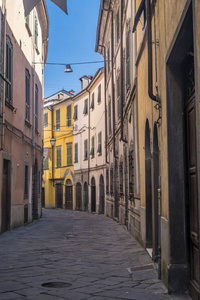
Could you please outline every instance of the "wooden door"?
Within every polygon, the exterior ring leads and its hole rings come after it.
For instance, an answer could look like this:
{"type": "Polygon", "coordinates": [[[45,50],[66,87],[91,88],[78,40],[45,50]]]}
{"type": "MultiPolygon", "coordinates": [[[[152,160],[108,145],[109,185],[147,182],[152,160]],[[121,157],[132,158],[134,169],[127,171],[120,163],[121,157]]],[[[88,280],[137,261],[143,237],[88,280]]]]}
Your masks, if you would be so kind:
{"type": "Polygon", "coordinates": [[[73,191],[71,179],[70,181],[68,178],[67,183],[67,184],[65,188],[65,208],[68,209],[73,210],[73,191]]]}
{"type": "Polygon", "coordinates": [[[85,181],[84,188],[84,208],[87,213],[88,211],[88,186],[86,182],[85,181]]]}
{"type": "Polygon", "coordinates": [[[63,208],[63,193],[62,188],[63,188],[62,184],[56,184],[56,207],[59,208],[63,208]]]}
{"type": "Polygon", "coordinates": [[[196,129],[195,106],[195,95],[194,72],[194,61],[188,63],[187,70],[187,80],[186,84],[187,90],[186,92],[187,96],[185,103],[186,119],[186,150],[187,162],[186,187],[188,211],[189,227],[189,253],[190,275],[190,292],[193,300],[200,300],[200,260],[199,227],[198,199],[197,178],[196,138],[196,129]]]}
{"type": "Polygon", "coordinates": [[[104,214],[105,199],[104,190],[104,180],[102,174],[100,177],[100,183],[99,187],[100,191],[100,207],[99,212],[100,214],[104,214]]]}
{"type": "Polygon", "coordinates": [[[9,166],[10,162],[8,160],[4,160],[3,163],[3,177],[2,196],[2,218],[1,231],[2,233],[8,230],[9,230],[10,226],[10,179],[11,181],[10,174],[10,170],[9,166]]]}
{"type": "Polygon", "coordinates": [[[77,210],[81,211],[82,209],[82,196],[81,189],[81,185],[82,184],[78,183],[76,185],[76,210],[77,210]]]}
{"type": "Polygon", "coordinates": [[[91,210],[92,212],[96,212],[96,189],[94,176],[91,181],[91,210]]]}

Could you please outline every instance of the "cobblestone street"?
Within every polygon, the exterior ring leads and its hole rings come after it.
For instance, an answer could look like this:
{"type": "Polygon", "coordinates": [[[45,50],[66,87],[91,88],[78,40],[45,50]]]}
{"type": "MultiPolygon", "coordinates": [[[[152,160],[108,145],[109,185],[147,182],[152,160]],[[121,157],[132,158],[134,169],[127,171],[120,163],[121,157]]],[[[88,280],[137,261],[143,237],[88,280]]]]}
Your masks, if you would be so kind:
{"type": "Polygon", "coordinates": [[[43,210],[43,218],[40,220],[21,228],[6,233],[0,236],[0,299],[7,299],[52,300],[61,299],[75,300],[88,299],[99,300],[103,299],[164,300],[176,299],[182,300],[190,299],[190,297],[181,295],[176,297],[168,294],[161,281],[159,281],[151,259],[146,252],[127,231],[125,227],[104,216],[80,212],[63,210],[43,210]]]}

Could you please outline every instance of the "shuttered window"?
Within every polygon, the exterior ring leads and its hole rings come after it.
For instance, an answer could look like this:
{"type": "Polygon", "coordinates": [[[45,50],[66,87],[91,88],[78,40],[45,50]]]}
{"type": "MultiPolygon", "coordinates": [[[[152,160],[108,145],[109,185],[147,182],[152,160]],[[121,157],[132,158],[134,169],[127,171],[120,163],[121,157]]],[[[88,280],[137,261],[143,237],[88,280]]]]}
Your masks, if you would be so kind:
{"type": "Polygon", "coordinates": [[[67,146],[67,165],[70,166],[72,165],[72,143],[68,143],[67,146]]]}
{"type": "Polygon", "coordinates": [[[6,40],[6,71],[5,78],[6,76],[5,87],[5,95],[6,101],[8,101],[11,105],[12,103],[12,81],[13,73],[12,75],[13,69],[13,47],[10,39],[7,35],[6,40]]]}
{"type": "Polygon", "coordinates": [[[48,125],[48,113],[45,113],[44,116],[44,127],[47,127],[48,125]]]}
{"type": "Polygon", "coordinates": [[[73,119],[76,120],[78,119],[78,106],[76,106],[78,105],[74,106],[74,114],[73,119]]]}
{"type": "Polygon", "coordinates": [[[67,127],[71,126],[71,105],[70,105],[68,106],[67,107],[67,127]]]}
{"type": "Polygon", "coordinates": [[[97,101],[98,103],[101,102],[101,83],[98,87],[98,97],[97,101]]]}
{"type": "Polygon", "coordinates": [[[117,110],[118,116],[120,116],[121,110],[121,104],[120,89],[120,75],[117,80],[117,110]]]}
{"type": "Polygon", "coordinates": [[[94,94],[93,92],[92,97],[90,108],[93,109],[94,109],[94,94]]]}
{"type": "Polygon", "coordinates": [[[59,109],[57,110],[56,111],[56,130],[60,130],[60,109],[59,109]]]}
{"type": "Polygon", "coordinates": [[[25,174],[24,178],[25,182],[24,180],[25,183],[24,188],[24,197],[25,199],[28,198],[28,168],[29,170],[28,165],[25,165],[25,174]]]}
{"type": "Polygon", "coordinates": [[[61,146],[57,146],[59,147],[56,147],[56,157],[57,165],[56,163],[57,167],[61,167],[61,146]]]}
{"type": "Polygon", "coordinates": [[[35,130],[38,131],[38,87],[39,86],[35,85],[35,130]]]}
{"type": "Polygon", "coordinates": [[[130,87],[130,32],[128,32],[126,40],[126,89],[129,89],[130,87]]]}
{"type": "Polygon", "coordinates": [[[111,101],[109,101],[108,106],[108,113],[109,121],[108,119],[109,123],[108,126],[109,124],[109,134],[110,134],[112,129],[111,124],[111,101]]]}
{"type": "Polygon", "coordinates": [[[92,144],[90,154],[93,159],[95,155],[94,148],[94,135],[91,140],[91,146],[92,144]]]}
{"type": "Polygon", "coordinates": [[[102,155],[102,132],[99,132],[98,135],[98,147],[97,151],[99,155],[102,155]]]}
{"type": "Polygon", "coordinates": [[[28,70],[26,68],[25,73],[25,92],[26,108],[25,117],[26,121],[30,122],[30,75],[28,70]]]}
{"type": "Polygon", "coordinates": [[[74,162],[77,163],[78,161],[78,144],[77,142],[74,146],[74,162]]]}
{"type": "Polygon", "coordinates": [[[87,160],[88,158],[88,142],[86,139],[84,142],[84,160],[87,160]]]}

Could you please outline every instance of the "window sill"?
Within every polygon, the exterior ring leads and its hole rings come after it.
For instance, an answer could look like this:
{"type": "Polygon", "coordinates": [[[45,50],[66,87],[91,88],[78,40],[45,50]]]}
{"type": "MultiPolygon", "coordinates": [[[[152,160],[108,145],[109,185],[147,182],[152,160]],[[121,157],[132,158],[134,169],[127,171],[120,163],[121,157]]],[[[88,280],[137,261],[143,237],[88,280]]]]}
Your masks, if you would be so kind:
{"type": "Polygon", "coordinates": [[[29,35],[29,36],[33,35],[31,33],[31,31],[29,26],[26,22],[25,25],[29,35]]]}
{"type": "Polygon", "coordinates": [[[25,120],[25,125],[30,128],[32,127],[32,126],[28,120],[25,120]]]}
{"type": "Polygon", "coordinates": [[[7,100],[6,99],[5,104],[6,106],[13,111],[15,110],[15,109],[11,103],[7,100]]]}
{"type": "Polygon", "coordinates": [[[83,162],[84,161],[87,161],[88,159],[89,158],[84,158],[83,162]]]}
{"type": "Polygon", "coordinates": [[[40,54],[40,51],[39,51],[37,46],[35,46],[35,49],[38,55],[40,54]]]}

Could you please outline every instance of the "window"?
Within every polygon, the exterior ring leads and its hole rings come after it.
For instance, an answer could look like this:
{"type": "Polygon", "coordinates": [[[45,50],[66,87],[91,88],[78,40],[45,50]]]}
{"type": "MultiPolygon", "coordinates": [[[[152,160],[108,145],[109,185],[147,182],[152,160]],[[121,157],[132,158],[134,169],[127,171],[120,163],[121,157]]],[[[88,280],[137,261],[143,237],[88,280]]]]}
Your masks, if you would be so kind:
{"type": "Polygon", "coordinates": [[[74,148],[74,162],[77,163],[78,161],[78,143],[75,143],[74,148]]]}
{"type": "Polygon", "coordinates": [[[48,113],[44,113],[44,127],[47,127],[48,125],[48,113]]]}
{"type": "Polygon", "coordinates": [[[78,105],[74,106],[74,114],[73,119],[76,120],[78,119],[78,106],[76,106],[78,105]]]}
{"type": "Polygon", "coordinates": [[[67,106],[67,125],[68,127],[71,126],[71,105],[67,106]]]}
{"type": "Polygon", "coordinates": [[[56,111],[56,130],[60,130],[60,109],[59,109],[57,110],[56,111]]]}
{"type": "Polygon", "coordinates": [[[5,78],[6,76],[5,87],[5,95],[6,101],[8,101],[11,105],[12,103],[12,72],[13,54],[13,47],[10,39],[7,35],[6,40],[6,71],[5,78]]]}
{"type": "Polygon", "coordinates": [[[130,149],[129,154],[129,194],[130,200],[133,200],[134,199],[133,195],[134,189],[134,170],[133,155],[133,150],[131,151],[130,149]]]}
{"type": "Polygon", "coordinates": [[[109,194],[109,170],[107,167],[106,172],[106,194],[109,194]]]}
{"type": "Polygon", "coordinates": [[[111,166],[110,171],[110,194],[113,195],[113,166],[111,166]]]}
{"type": "Polygon", "coordinates": [[[88,100],[87,98],[84,102],[84,108],[83,113],[84,115],[88,114],[88,100]]]}
{"type": "Polygon", "coordinates": [[[117,12],[116,19],[116,41],[118,44],[119,38],[119,7],[117,12]]]}
{"type": "Polygon", "coordinates": [[[36,17],[35,18],[35,47],[38,48],[38,21],[36,17]]]}
{"type": "Polygon", "coordinates": [[[67,166],[71,166],[72,164],[72,143],[68,143],[67,146],[67,166]]]}
{"type": "Polygon", "coordinates": [[[102,132],[99,132],[98,137],[98,146],[97,153],[99,153],[99,155],[102,155],[102,132]]]}
{"type": "Polygon", "coordinates": [[[41,181],[41,173],[39,170],[38,175],[38,183],[37,181],[38,185],[38,195],[40,195],[41,191],[40,192],[41,188],[41,183],[40,185],[41,181]]]}
{"type": "Polygon", "coordinates": [[[30,24],[30,15],[29,13],[26,17],[25,21],[29,28],[30,24]]]}
{"type": "Polygon", "coordinates": [[[47,155],[46,159],[45,157],[43,161],[43,166],[44,170],[48,170],[49,168],[49,159],[47,155]]]}
{"type": "Polygon", "coordinates": [[[26,121],[30,122],[30,74],[28,70],[26,68],[25,73],[25,89],[26,105],[26,113],[25,117],[26,121]]]}
{"type": "Polygon", "coordinates": [[[56,153],[57,155],[56,154],[57,162],[57,167],[61,167],[61,146],[57,146],[59,147],[56,147],[56,153]]]}
{"type": "Polygon", "coordinates": [[[23,178],[25,178],[24,193],[24,199],[27,199],[28,197],[28,165],[25,165],[25,177],[23,178]]]}
{"type": "Polygon", "coordinates": [[[91,157],[94,158],[94,152],[95,154],[94,149],[94,135],[91,140],[91,145],[92,145],[90,153],[91,157]]]}
{"type": "Polygon", "coordinates": [[[120,175],[119,173],[120,179],[120,195],[123,195],[123,161],[121,161],[119,167],[120,175]]]}
{"type": "Polygon", "coordinates": [[[92,109],[94,109],[94,92],[92,95],[92,99],[90,107],[92,109]]]}
{"type": "Polygon", "coordinates": [[[38,131],[38,87],[39,86],[35,85],[35,130],[38,131]]]}
{"type": "Polygon", "coordinates": [[[101,102],[101,83],[98,87],[98,97],[97,101],[98,103],[101,102]]]}
{"type": "Polygon", "coordinates": [[[110,72],[110,47],[109,45],[107,52],[107,69],[109,75],[110,72]]]}
{"type": "Polygon", "coordinates": [[[126,89],[128,90],[130,87],[130,32],[128,32],[126,40],[126,89]]]}
{"type": "Polygon", "coordinates": [[[109,121],[108,119],[109,123],[108,126],[109,124],[109,134],[110,134],[112,129],[111,124],[111,101],[109,101],[108,106],[108,115],[109,121]]]}
{"type": "Polygon", "coordinates": [[[117,83],[117,109],[118,107],[117,112],[119,117],[120,116],[121,108],[121,103],[120,99],[121,101],[120,96],[120,76],[118,76],[117,83]]]}
{"type": "Polygon", "coordinates": [[[87,160],[88,158],[88,142],[86,139],[84,142],[84,160],[87,160]]]}

